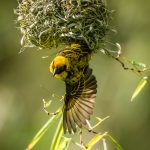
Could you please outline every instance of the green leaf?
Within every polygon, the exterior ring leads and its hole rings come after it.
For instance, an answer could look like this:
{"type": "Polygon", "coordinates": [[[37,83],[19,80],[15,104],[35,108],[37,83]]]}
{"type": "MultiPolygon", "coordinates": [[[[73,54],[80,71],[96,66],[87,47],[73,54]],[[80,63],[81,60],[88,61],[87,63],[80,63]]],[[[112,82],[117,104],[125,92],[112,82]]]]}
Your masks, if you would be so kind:
{"type": "Polygon", "coordinates": [[[142,78],[138,84],[131,98],[131,100],[132,102],[134,98],[135,100],[135,98],[141,91],[147,83],[147,77],[146,76],[142,78]]]}
{"type": "Polygon", "coordinates": [[[57,127],[57,129],[55,133],[54,137],[51,144],[50,150],[58,150],[58,147],[61,140],[62,134],[63,136],[63,129],[62,120],[62,116],[57,127]]]}
{"type": "Polygon", "coordinates": [[[60,116],[62,113],[61,109],[57,110],[59,111],[57,114],[52,116],[44,125],[35,136],[30,143],[27,148],[27,150],[31,150],[43,136],[46,132],[53,124],[60,116]]]}
{"type": "Polygon", "coordinates": [[[123,148],[121,146],[111,135],[107,134],[106,137],[116,146],[117,150],[123,150],[123,148]]]}
{"type": "Polygon", "coordinates": [[[62,137],[61,141],[59,145],[58,150],[67,150],[71,141],[71,138],[62,137]]]}
{"type": "Polygon", "coordinates": [[[106,132],[102,134],[101,133],[97,134],[90,140],[88,144],[86,144],[85,148],[86,150],[90,150],[95,144],[105,136],[107,135],[107,132],[106,132]]]}

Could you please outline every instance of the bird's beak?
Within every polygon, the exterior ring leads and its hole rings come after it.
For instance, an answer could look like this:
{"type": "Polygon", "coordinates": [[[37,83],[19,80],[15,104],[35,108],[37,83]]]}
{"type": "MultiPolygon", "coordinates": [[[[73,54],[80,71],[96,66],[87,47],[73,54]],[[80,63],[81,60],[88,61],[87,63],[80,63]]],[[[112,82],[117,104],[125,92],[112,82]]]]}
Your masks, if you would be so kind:
{"type": "Polygon", "coordinates": [[[53,71],[53,75],[54,77],[57,73],[58,69],[56,68],[55,67],[53,71]]]}

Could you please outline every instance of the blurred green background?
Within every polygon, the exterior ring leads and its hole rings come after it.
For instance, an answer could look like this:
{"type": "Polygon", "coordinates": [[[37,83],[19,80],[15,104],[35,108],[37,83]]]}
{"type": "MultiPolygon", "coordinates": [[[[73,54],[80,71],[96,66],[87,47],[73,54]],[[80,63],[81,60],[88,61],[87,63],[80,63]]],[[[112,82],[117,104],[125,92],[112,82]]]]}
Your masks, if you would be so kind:
{"type": "MultiPolygon", "coordinates": [[[[27,145],[31,140],[35,134],[49,118],[42,110],[43,106],[42,99],[45,98],[46,100],[51,99],[51,95],[54,93],[60,96],[64,94],[64,83],[54,79],[48,70],[49,64],[54,56],[55,56],[56,50],[49,51],[49,50],[26,49],[23,53],[19,54],[18,53],[21,47],[20,42],[21,37],[20,32],[16,27],[15,21],[16,17],[13,13],[13,9],[17,7],[17,0],[0,1],[0,82],[0,150],[20,150],[25,149],[27,145]],[[50,56],[46,59],[42,59],[43,56],[50,56]]],[[[93,121],[95,116],[103,117],[110,116],[110,118],[101,125],[97,130],[100,131],[107,131],[116,138],[125,150],[148,150],[150,147],[149,140],[150,142],[150,87],[149,83],[132,103],[130,100],[131,96],[139,80],[139,78],[133,73],[129,71],[124,71],[120,65],[112,59],[98,52],[92,59],[91,64],[98,81],[98,93],[96,105],[92,119],[93,121]]],[[[150,39],[150,21],[149,17],[150,9],[150,1],[130,0],[114,0],[108,2],[109,8],[116,10],[114,14],[114,19],[112,22],[112,26],[119,32],[112,37],[112,42],[120,42],[125,57],[147,64],[148,68],[150,65],[150,53],[149,49],[150,39]]],[[[48,150],[51,142],[52,136],[54,132],[54,127],[52,128],[34,149],[37,150],[48,150]]],[[[56,96],[52,105],[54,106],[47,109],[51,112],[55,111],[62,104],[56,96]]],[[[108,150],[113,150],[115,149],[109,141],[108,144],[108,150]]],[[[77,149],[72,145],[73,149],[77,149]]]]}

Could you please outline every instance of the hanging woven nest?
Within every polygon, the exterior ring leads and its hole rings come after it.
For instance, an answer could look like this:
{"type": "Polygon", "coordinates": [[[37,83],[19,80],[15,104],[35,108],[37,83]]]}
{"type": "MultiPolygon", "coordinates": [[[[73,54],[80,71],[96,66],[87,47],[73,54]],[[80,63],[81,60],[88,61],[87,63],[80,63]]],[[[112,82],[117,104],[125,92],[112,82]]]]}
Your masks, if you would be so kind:
{"type": "Polygon", "coordinates": [[[22,34],[22,38],[21,43],[23,47],[29,47],[34,46],[42,48],[50,48],[58,45],[59,44],[67,44],[73,42],[83,43],[87,44],[90,49],[95,51],[100,48],[101,43],[103,43],[104,38],[106,34],[110,29],[108,22],[109,22],[111,12],[107,9],[103,0],[23,0],[19,4],[15,12],[18,16],[17,21],[22,34]]]}

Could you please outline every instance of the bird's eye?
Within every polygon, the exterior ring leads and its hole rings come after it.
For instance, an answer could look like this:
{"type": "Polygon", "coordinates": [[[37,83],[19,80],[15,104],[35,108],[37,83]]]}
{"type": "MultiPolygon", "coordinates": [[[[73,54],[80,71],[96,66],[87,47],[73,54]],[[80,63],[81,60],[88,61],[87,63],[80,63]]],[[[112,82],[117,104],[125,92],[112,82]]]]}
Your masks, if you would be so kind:
{"type": "Polygon", "coordinates": [[[59,68],[58,67],[59,73],[60,73],[64,71],[65,71],[66,67],[66,65],[63,66],[59,68]]]}
{"type": "Polygon", "coordinates": [[[65,65],[61,67],[62,72],[63,71],[66,70],[66,65],[65,65]]]}

